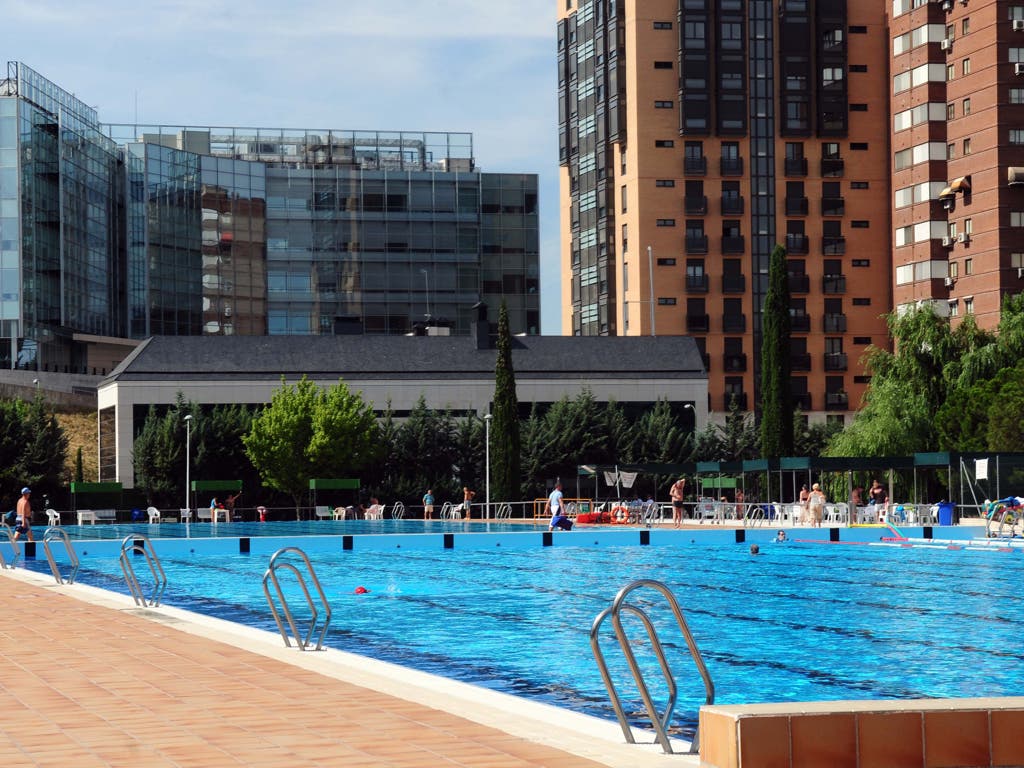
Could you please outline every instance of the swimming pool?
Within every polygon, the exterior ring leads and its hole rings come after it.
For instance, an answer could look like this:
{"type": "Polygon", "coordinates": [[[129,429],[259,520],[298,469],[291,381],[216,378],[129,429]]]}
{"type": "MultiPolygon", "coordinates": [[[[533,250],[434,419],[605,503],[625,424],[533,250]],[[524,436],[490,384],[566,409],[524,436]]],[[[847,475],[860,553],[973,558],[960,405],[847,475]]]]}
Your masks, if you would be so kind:
{"type": "MultiPolygon", "coordinates": [[[[589,647],[589,625],[622,586],[637,578],[665,581],[677,595],[715,682],[718,703],[1016,695],[1024,694],[1024,671],[1017,662],[1024,623],[1024,608],[1016,594],[1024,569],[1020,553],[791,543],[762,545],[760,557],[750,556],[747,544],[701,544],[702,535],[684,533],[665,546],[567,546],[568,537],[551,547],[463,547],[445,550],[410,547],[350,552],[326,549],[309,553],[334,611],[328,645],[613,720],[613,714],[589,647]],[[354,595],[355,586],[366,586],[370,594],[354,595]]],[[[276,631],[262,592],[261,580],[269,558],[267,554],[162,555],[169,582],[164,603],[276,631]]],[[[684,732],[693,728],[704,691],[668,612],[650,608],[680,685],[676,722],[684,732]]],[[[117,563],[108,557],[85,560],[79,580],[126,593],[117,563]]],[[[610,632],[605,650],[629,712],[641,712],[619,653],[611,651],[610,632]]],[[[645,668],[657,669],[648,657],[645,668]]]]}

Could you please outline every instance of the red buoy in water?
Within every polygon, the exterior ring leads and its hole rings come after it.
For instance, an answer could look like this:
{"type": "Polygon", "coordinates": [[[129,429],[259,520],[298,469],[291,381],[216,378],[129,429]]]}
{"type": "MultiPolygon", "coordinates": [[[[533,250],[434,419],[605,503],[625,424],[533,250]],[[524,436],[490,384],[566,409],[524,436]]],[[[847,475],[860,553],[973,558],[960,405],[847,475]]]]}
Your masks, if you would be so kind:
{"type": "Polygon", "coordinates": [[[354,589],[355,594],[365,594],[369,592],[369,590],[363,586],[358,586],[354,589]]]}

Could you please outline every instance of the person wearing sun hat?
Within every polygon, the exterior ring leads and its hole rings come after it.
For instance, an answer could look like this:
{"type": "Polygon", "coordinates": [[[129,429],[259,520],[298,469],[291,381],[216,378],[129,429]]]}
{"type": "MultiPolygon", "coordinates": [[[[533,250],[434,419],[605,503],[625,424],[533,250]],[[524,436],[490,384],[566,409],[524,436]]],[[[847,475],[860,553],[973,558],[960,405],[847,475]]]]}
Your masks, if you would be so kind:
{"type": "Polygon", "coordinates": [[[32,512],[30,499],[31,489],[27,487],[23,487],[21,491],[21,497],[17,503],[16,512],[18,523],[15,529],[14,540],[16,541],[23,532],[29,541],[34,541],[31,525],[32,512]]]}

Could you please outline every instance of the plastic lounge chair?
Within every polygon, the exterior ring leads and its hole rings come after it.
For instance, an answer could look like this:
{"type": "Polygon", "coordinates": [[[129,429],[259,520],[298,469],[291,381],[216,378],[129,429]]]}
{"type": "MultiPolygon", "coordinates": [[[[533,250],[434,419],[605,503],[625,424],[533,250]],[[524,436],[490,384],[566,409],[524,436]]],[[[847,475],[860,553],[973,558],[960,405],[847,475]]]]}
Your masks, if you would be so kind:
{"type": "Polygon", "coordinates": [[[148,506],[146,511],[148,516],[148,520],[149,524],[159,524],[161,521],[161,512],[156,508],[152,506],[148,506]]]}
{"type": "Polygon", "coordinates": [[[331,518],[333,514],[333,512],[329,506],[323,505],[319,505],[314,508],[314,514],[317,519],[324,520],[331,518]]]}
{"type": "Polygon", "coordinates": [[[47,508],[45,512],[47,516],[48,524],[50,526],[61,526],[60,513],[51,508],[47,508]]]}

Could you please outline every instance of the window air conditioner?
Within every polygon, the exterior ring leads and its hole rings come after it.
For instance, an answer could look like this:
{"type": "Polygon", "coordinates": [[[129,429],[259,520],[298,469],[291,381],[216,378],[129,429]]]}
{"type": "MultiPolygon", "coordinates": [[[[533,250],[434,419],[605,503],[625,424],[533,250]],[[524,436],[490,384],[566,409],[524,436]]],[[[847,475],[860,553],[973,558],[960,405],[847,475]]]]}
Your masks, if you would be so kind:
{"type": "Polygon", "coordinates": [[[948,248],[952,248],[955,240],[951,237],[942,237],[942,246],[948,248]]]}
{"type": "Polygon", "coordinates": [[[953,0],[943,0],[942,7],[944,11],[949,12],[952,10],[953,4],[953,0]]]}
{"type": "Polygon", "coordinates": [[[944,280],[944,284],[946,288],[953,288],[955,281],[953,277],[946,277],[944,280]]]}
{"type": "Polygon", "coordinates": [[[940,49],[946,51],[951,50],[953,41],[950,38],[946,38],[940,41],[940,49]]]}
{"type": "Polygon", "coordinates": [[[1024,31],[1024,19],[1016,19],[1012,21],[1012,31],[1024,31]]]}
{"type": "Polygon", "coordinates": [[[958,234],[956,239],[958,243],[962,243],[961,244],[969,242],[969,236],[965,233],[958,234]]]}
{"type": "Polygon", "coordinates": [[[1024,75],[1024,63],[1014,63],[1014,74],[1019,76],[1020,75],[1024,75]]]}
{"type": "Polygon", "coordinates": [[[1018,267],[1017,270],[1017,275],[1018,279],[1024,279],[1024,267],[1018,267]]]}

